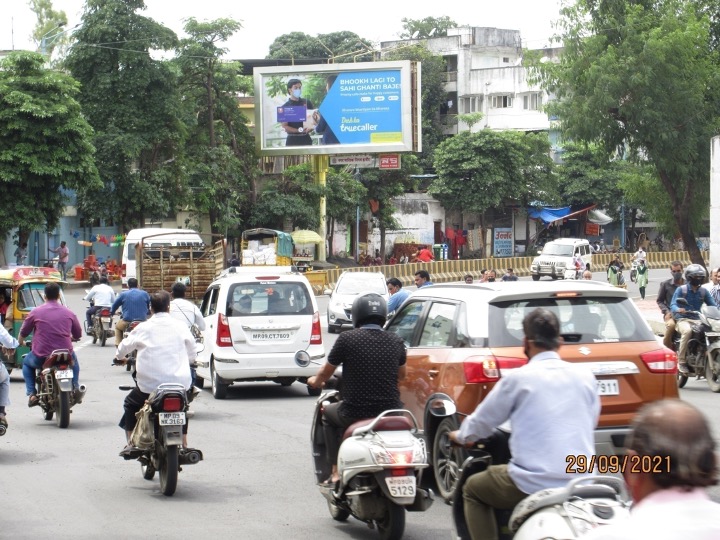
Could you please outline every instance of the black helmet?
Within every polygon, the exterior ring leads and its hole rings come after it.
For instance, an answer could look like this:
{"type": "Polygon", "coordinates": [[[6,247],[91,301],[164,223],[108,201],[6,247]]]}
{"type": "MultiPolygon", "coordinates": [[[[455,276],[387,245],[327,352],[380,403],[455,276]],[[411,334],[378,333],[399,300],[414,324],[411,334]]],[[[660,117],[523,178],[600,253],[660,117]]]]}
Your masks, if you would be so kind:
{"type": "Polygon", "coordinates": [[[685,277],[687,281],[692,283],[694,279],[697,282],[693,284],[700,284],[704,282],[707,274],[703,266],[696,264],[690,264],[685,271],[685,277]]]}
{"type": "Polygon", "coordinates": [[[363,325],[373,323],[381,326],[385,323],[387,315],[387,304],[384,298],[378,294],[374,293],[369,293],[357,297],[353,303],[351,311],[352,319],[354,328],[358,328],[363,325]]]}

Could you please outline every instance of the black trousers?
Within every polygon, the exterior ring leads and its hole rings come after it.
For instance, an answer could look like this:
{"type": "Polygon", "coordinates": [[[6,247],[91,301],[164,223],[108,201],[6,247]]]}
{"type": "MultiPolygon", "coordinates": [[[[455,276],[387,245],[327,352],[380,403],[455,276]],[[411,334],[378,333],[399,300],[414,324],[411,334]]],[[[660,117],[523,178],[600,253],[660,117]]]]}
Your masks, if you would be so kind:
{"type": "Polygon", "coordinates": [[[339,410],[340,402],[333,403],[325,407],[322,419],[326,450],[326,457],[330,465],[336,465],[341,441],[345,429],[360,419],[347,417],[341,414],[339,410]]]}

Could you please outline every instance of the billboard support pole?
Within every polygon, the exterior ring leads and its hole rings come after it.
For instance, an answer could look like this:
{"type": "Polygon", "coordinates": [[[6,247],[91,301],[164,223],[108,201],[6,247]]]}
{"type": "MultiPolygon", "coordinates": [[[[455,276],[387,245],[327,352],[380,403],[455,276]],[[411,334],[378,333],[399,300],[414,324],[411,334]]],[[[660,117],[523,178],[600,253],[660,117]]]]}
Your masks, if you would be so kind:
{"type": "MultiPolygon", "coordinates": [[[[326,199],[323,195],[320,200],[319,212],[320,214],[320,224],[317,232],[323,240],[318,246],[318,250],[316,255],[318,260],[325,263],[327,258],[326,245],[327,228],[326,215],[326,199]]],[[[329,155],[312,155],[312,165],[314,182],[324,188],[326,185],[326,176],[329,166],[329,155]]]]}

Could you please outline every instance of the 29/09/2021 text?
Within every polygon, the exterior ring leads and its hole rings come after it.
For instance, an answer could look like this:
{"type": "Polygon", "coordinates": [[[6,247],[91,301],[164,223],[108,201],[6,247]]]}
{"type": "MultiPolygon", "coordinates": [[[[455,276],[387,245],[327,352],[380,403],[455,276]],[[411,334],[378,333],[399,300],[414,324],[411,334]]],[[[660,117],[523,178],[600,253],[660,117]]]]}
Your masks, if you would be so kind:
{"type": "Polygon", "coordinates": [[[624,455],[594,455],[590,456],[580,455],[567,455],[566,460],[566,473],[590,474],[594,473],[603,474],[622,474],[626,471],[632,473],[657,474],[670,472],[671,463],[670,456],[624,455]]]}

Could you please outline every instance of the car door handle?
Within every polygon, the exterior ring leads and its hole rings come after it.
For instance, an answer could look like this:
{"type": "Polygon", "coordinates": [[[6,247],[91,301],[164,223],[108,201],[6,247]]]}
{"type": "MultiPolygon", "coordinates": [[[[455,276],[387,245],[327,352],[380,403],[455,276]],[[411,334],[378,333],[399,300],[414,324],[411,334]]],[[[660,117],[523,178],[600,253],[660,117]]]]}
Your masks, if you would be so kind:
{"type": "Polygon", "coordinates": [[[430,370],[429,369],[428,374],[431,379],[438,375],[439,374],[439,370],[430,370]]]}

